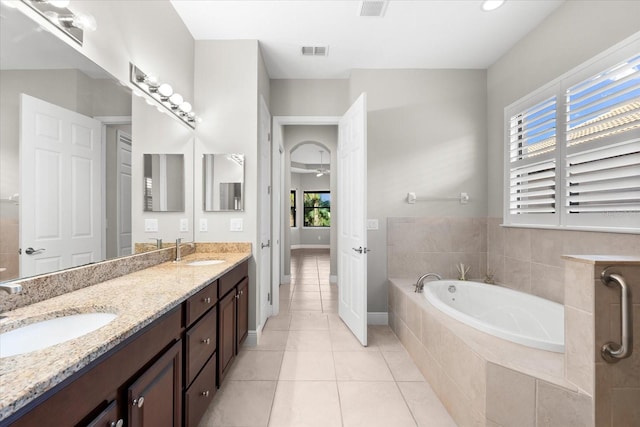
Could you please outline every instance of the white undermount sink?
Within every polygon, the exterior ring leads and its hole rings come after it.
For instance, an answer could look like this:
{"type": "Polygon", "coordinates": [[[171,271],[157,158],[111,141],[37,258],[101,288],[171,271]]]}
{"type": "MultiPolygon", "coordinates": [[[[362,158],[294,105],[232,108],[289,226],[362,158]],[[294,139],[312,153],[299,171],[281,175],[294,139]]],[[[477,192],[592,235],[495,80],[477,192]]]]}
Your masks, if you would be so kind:
{"type": "Polygon", "coordinates": [[[203,266],[220,264],[226,262],[223,260],[199,260],[195,261],[188,262],[187,265],[194,266],[203,266]]]}
{"type": "Polygon", "coordinates": [[[90,313],[69,315],[37,322],[0,334],[0,358],[23,354],[42,349],[76,338],[96,330],[106,325],[116,318],[116,313],[90,313]]]}

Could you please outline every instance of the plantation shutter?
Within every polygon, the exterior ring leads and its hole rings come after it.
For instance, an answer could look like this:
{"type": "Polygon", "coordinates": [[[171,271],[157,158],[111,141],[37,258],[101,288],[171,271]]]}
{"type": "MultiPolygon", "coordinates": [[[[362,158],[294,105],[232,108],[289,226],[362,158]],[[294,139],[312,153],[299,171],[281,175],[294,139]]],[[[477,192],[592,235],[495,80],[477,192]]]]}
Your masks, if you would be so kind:
{"type": "Polygon", "coordinates": [[[511,223],[520,224],[528,223],[539,224],[557,224],[556,194],[557,180],[557,167],[555,155],[556,145],[556,121],[557,109],[556,96],[552,96],[530,107],[511,115],[509,119],[509,151],[508,166],[509,170],[508,201],[508,213],[511,223]]]}
{"type": "Polygon", "coordinates": [[[566,91],[566,147],[564,201],[563,207],[567,225],[584,225],[626,227],[640,227],[640,54],[599,74],[573,86],[566,91]]]}

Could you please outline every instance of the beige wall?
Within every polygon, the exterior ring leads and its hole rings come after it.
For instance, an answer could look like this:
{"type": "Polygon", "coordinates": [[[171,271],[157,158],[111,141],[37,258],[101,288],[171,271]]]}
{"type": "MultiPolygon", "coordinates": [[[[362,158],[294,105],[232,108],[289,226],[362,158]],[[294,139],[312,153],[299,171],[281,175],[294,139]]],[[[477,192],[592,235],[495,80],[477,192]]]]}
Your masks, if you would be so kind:
{"type": "Polygon", "coordinates": [[[349,80],[336,79],[332,80],[296,80],[272,79],[271,84],[271,101],[270,108],[273,116],[341,116],[346,112],[349,106],[348,97],[348,88],[349,80]]]}
{"type": "Polygon", "coordinates": [[[386,312],[387,246],[387,218],[392,217],[482,217],[486,215],[486,98],[486,72],[482,70],[353,70],[349,87],[349,100],[355,100],[363,91],[368,93],[368,152],[367,157],[368,179],[368,219],[378,219],[380,230],[369,230],[367,247],[373,249],[368,255],[368,312],[386,312]],[[422,197],[454,197],[465,191],[471,196],[471,202],[465,206],[456,201],[419,202],[411,205],[405,202],[406,194],[411,191],[422,197]]]}
{"type": "Polygon", "coordinates": [[[252,242],[254,257],[249,261],[250,289],[249,330],[256,329],[257,302],[256,281],[256,246],[259,251],[258,234],[258,135],[258,122],[259,82],[263,82],[263,95],[269,96],[264,87],[264,78],[259,78],[260,63],[258,42],[254,40],[243,41],[196,41],[195,70],[195,85],[197,89],[193,108],[198,111],[203,120],[196,130],[194,175],[195,225],[197,231],[200,218],[208,220],[208,232],[195,231],[195,241],[252,242]],[[240,153],[245,155],[244,212],[204,212],[202,197],[202,154],[240,153]],[[229,223],[231,218],[239,218],[243,220],[243,232],[229,232],[229,223]]]}

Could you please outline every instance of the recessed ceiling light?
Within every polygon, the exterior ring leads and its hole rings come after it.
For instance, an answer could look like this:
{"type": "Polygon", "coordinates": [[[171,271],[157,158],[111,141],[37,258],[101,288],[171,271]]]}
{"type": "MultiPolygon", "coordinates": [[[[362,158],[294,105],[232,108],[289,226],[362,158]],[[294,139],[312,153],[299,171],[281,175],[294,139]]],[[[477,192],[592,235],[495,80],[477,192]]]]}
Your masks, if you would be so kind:
{"type": "Polygon", "coordinates": [[[506,0],[485,0],[482,5],[482,9],[485,11],[492,11],[497,9],[503,5],[505,1],[506,0]]]}

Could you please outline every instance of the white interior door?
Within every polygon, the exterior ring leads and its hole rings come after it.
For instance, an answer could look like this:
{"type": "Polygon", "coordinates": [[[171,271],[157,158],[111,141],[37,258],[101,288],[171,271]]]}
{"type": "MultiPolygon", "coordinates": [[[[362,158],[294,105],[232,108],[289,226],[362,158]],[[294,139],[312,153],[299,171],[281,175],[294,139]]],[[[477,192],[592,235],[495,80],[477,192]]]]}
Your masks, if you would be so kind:
{"type": "Polygon", "coordinates": [[[133,253],[132,248],[132,201],[132,180],[131,176],[132,170],[132,157],[131,136],[121,130],[117,130],[117,136],[118,148],[117,152],[118,164],[117,176],[118,194],[117,200],[118,206],[117,218],[118,242],[118,256],[129,255],[133,253]]]}
{"type": "Polygon", "coordinates": [[[366,162],[367,131],[366,100],[366,93],[363,93],[339,121],[338,134],[337,166],[338,182],[337,194],[338,258],[339,315],[363,345],[367,346],[367,245],[366,222],[367,191],[366,180],[367,173],[366,162]]]}
{"type": "Polygon", "coordinates": [[[20,210],[20,276],[29,276],[85,264],[102,259],[101,248],[102,223],[101,206],[101,122],[21,93],[20,130],[20,179],[21,187],[20,210]]]}
{"type": "Polygon", "coordinates": [[[260,196],[259,205],[259,238],[260,242],[259,255],[259,278],[258,282],[259,304],[260,309],[259,316],[259,325],[264,325],[267,319],[271,314],[271,305],[270,301],[271,287],[271,186],[271,116],[264,99],[260,96],[259,123],[259,130],[258,135],[260,163],[259,168],[260,179],[259,180],[259,192],[260,196]]]}

